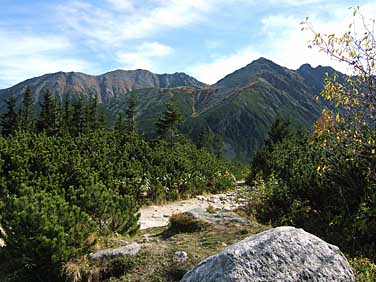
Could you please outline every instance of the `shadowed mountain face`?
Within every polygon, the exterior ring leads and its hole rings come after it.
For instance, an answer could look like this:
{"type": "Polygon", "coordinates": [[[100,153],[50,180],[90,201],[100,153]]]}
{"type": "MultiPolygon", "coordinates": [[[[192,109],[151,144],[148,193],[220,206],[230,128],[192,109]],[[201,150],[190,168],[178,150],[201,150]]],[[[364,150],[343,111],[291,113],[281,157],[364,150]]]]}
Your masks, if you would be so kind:
{"type": "Polygon", "coordinates": [[[297,70],[291,70],[278,65],[271,61],[264,58],[260,58],[248,65],[228,75],[213,85],[209,86],[183,73],[167,74],[158,75],[145,70],[126,71],[118,70],[97,76],[92,76],[81,73],[66,73],[60,72],[31,79],[4,90],[0,90],[0,109],[4,111],[4,100],[11,95],[15,96],[20,103],[24,89],[29,84],[37,101],[48,87],[56,96],[61,97],[70,92],[72,96],[77,95],[97,96],[106,107],[111,117],[115,119],[118,113],[124,111],[130,94],[135,95],[138,101],[137,112],[137,118],[138,128],[148,136],[155,134],[155,122],[164,110],[167,102],[172,96],[176,96],[181,111],[185,119],[182,130],[194,139],[204,130],[222,136],[225,150],[225,156],[229,159],[248,161],[262,144],[272,123],[277,117],[288,118],[294,125],[309,128],[320,115],[322,108],[314,99],[321,91],[326,71],[331,75],[335,70],[328,67],[321,67],[313,68],[309,65],[303,65],[297,70]]]}

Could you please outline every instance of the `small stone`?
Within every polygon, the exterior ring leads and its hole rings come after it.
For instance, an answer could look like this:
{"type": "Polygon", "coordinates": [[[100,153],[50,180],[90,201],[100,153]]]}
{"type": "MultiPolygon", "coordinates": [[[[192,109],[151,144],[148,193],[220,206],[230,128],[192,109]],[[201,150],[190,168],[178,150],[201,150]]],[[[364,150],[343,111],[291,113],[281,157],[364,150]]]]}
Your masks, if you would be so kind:
{"type": "Polygon", "coordinates": [[[199,201],[203,201],[207,200],[206,197],[202,196],[198,196],[196,197],[199,201]]]}
{"type": "Polygon", "coordinates": [[[178,251],[176,252],[175,253],[175,262],[180,263],[186,263],[188,260],[188,256],[186,252],[182,251],[178,251]]]}
{"type": "Polygon", "coordinates": [[[171,216],[168,214],[164,214],[163,217],[168,218],[171,216]]]}
{"type": "Polygon", "coordinates": [[[101,250],[95,253],[90,253],[88,257],[92,260],[95,260],[104,258],[126,256],[136,256],[140,249],[141,249],[141,245],[137,243],[132,243],[132,244],[125,246],[120,247],[118,248],[101,250]]]}
{"type": "Polygon", "coordinates": [[[148,235],[143,235],[142,238],[143,236],[143,240],[141,240],[145,243],[150,242],[150,239],[148,235]]]}

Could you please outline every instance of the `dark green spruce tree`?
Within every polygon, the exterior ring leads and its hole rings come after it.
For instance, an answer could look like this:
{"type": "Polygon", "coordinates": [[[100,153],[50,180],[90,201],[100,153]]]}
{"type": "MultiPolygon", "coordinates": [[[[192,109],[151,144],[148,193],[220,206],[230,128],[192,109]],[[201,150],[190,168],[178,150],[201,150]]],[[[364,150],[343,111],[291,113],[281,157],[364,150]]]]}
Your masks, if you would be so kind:
{"type": "Polygon", "coordinates": [[[221,135],[217,134],[215,134],[213,139],[212,142],[212,151],[216,156],[220,158],[223,157],[224,150],[223,139],[221,135]]]}
{"type": "Polygon", "coordinates": [[[23,95],[22,106],[20,113],[20,124],[19,126],[22,130],[31,132],[34,128],[34,108],[33,110],[34,101],[31,88],[27,86],[23,95]]]}
{"type": "Polygon", "coordinates": [[[205,149],[209,151],[211,150],[211,146],[213,139],[212,135],[209,130],[209,129],[204,128],[206,129],[201,130],[198,137],[197,146],[200,149],[205,149]]]}
{"type": "Polygon", "coordinates": [[[46,90],[46,91],[43,98],[43,102],[40,104],[41,108],[40,114],[37,123],[37,130],[40,132],[46,132],[49,134],[55,134],[56,132],[57,126],[56,122],[57,118],[57,113],[55,100],[52,94],[49,90],[46,90]]]}
{"type": "Polygon", "coordinates": [[[80,96],[74,101],[73,105],[72,116],[72,134],[76,136],[85,131],[86,126],[87,122],[86,117],[84,103],[83,98],[84,97],[80,96]]]}
{"type": "Polygon", "coordinates": [[[86,108],[86,126],[85,130],[88,131],[90,131],[98,129],[100,127],[98,113],[98,98],[95,94],[95,97],[90,99],[87,104],[85,108],[86,108]]]}
{"type": "Polygon", "coordinates": [[[127,126],[126,128],[125,118],[125,114],[123,113],[119,113],[118,116],[118,118],[116,122],[115,123],[114,129],[118,131],[126,131],[127,126]]]}
{"type": "Polygon", "coordinates": [[[71,97],[69,93],[65,96],[64,100],[62,112],[61,128],[60,128],[62,135],[71,133],[72,129],[72,121],[73,123],[72,110],[71,97]]]}
{"type": "Polygon", "coordinates": [[[135,96],[133,95],[132,94],[128,100],[128,106],[126,112],[126,131],[130,133],[132,133],[136,132],[136,121],[135,123],[136,109],[137,101],[135,96]]]}
{"type": "Polygon", "coordinates": [[[168,103],[167,102],[167,107],[165,112],[164,112],[160,118],[156,123],[157,128],[157,132],[160,138],[162,138],[173,144],[178,134],[178,125],[180,124],[181,120],[181,115],[179,111],[175,97],[172,97],[168,103]]]}
{"type": "Polygon", "coordinates": [[[2,133],[4,136],[8,136],[12,134],[17,130],[18,126],[18,115],[16,111],[16,102],[15,98],[12,96],[6,100],[7,108],[7,112],[1,115],[1,123],[2,133]]]}

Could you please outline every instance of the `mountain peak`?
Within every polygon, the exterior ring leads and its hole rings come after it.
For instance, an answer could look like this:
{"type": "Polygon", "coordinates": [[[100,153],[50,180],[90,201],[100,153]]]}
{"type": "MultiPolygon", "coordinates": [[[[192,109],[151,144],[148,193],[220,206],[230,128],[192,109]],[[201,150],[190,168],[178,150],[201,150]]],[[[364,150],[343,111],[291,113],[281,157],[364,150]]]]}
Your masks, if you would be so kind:
{"type": "Polygon", "coordinates": [[[258,59],[253,61],[249,64],[242,68],[233,72],[217,82],[215,85],[215,87],[223,89],[223,88],[232,89],[248,84],[252,78],[254,78],[265,73],[283,73],[286,69],[266,58],[261,57],[258,59]]]}
{"type": "Polygon", "coordinates": [[[297,71],[310,71],[314,69],[309,63],[304,63],[306,64],[301,65],[297,71]]]}
{"type": "Polygon", "coordinates": [[[271,60],[264,57],[261,57],[257,59],[252,62],[251,64],[258,63],[265,63],[269,64],[278,65],[271,60]]]}

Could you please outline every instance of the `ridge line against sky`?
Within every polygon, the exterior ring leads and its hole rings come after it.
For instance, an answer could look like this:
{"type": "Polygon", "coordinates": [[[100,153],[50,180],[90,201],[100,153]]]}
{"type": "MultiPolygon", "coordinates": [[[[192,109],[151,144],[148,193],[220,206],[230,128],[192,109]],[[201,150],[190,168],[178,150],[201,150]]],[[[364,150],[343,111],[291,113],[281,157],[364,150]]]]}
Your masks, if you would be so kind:
{"type": "Polygon", "coordinates": [[[305,63],[314,65],[330,65],[339,70],[346,71],[343,66],[315,50],[307,48],[307,41],[313,37],[309,32],[301,32],[299,22],[309,16],[317,30],[332,33],[342,33],[352,20],[352,12],[347,8],[359,5],[366,18],[376,16],[376,2],[372,1],[275,0],[256,1],[252,0],[119,0],[74,0],[58,1],[0,0],[3,12],[0,17],[0,89],[9,87],[28,78],[59,71],[78,71],[96,75],[115,69],[145,69],[158,73],[171,73],[182,71],[206,83],[211,84],[260,57],[266,57],[281,65],[294,69],[305,63]]]}

